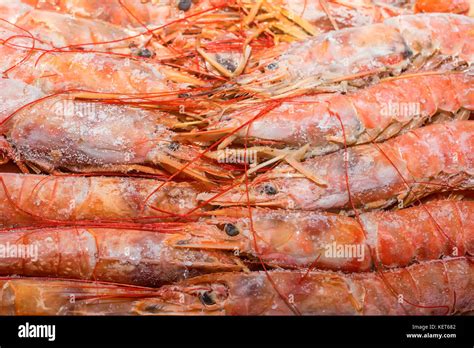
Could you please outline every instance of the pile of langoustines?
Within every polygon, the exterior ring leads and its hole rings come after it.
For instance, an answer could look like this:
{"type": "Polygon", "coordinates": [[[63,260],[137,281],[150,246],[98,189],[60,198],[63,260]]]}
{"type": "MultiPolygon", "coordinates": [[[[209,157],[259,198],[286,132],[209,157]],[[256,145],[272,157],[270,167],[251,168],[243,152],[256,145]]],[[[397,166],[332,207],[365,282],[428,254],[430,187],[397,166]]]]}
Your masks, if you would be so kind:
{"type": "Polygon", "coordinates": [[[340,1],[278,0],[55,1],[0,0],[0,276],[0,315],[155,315],[159,314],[234,315],[351,315],[456,314],[474,311],[474,121],[471,116],[474,109],[474,24],[467,1],[357,1],[348,6],[340,1]]]}

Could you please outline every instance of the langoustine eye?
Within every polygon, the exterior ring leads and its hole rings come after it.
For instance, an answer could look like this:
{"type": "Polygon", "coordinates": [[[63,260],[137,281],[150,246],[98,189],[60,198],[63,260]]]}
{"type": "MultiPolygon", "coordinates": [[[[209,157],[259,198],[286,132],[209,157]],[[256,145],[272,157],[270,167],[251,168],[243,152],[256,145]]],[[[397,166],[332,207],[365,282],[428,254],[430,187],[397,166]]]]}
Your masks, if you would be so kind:
{"type": "Polygon", "coordinates": [[[278,191],[276,187],[272,184],[270,183],[268,183],[264,185],[261,190],[262,192],[268,195],[274,195],[278,193],[278,191]]]}
{"type": "Polygon", "coordinates": [[[231,237],[237,236],[240,233],[238,228],[233,224],[229,223],[226,223],[224,226],[224,230],[227,235],[231,237]]]}
{"type": "Polygon", "coordinates": [[[188,11],[190,9],[192,4],[192,0],[180,0],[178,4],[178,6],[179,10],[184,11],[188,11]]]}
{"type": "Polygon", "coordinates": [[[205,291],[199,295],[199,298],[202,303],[207,306],[210,306],[216,304],[215,294],[211,291],[205,291]]]}

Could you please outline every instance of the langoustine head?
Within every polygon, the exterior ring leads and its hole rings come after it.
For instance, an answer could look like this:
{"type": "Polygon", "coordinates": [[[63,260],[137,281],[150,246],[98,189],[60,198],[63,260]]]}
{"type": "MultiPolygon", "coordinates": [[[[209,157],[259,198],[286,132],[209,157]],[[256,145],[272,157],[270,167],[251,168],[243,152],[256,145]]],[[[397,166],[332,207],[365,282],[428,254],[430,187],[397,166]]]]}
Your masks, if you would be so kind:
{"type": "Polygon", "coordinates": [[[210,216],[195,223],[186,224],[183,229],[187,232],[173,243],[178,247],[195,249],[226,250],[237,255],[250,266],[262,268],[262,264],[272,267],[277,267],[290,269],[309,268],[313,267],[349,271],[368,271],[372,266],[372,256],[366,243],[363,231],[355,219],[335,214],[314,212],[302,212],[282,210],[253,209],[250,214],[248,209],[242,208],[229,208],[205,213],[210,216]],[[333,249],[339,245],[343,247],[347,246],[351,248],[355,246],[359,251],[353,255],[336,255],[333,249]]]}

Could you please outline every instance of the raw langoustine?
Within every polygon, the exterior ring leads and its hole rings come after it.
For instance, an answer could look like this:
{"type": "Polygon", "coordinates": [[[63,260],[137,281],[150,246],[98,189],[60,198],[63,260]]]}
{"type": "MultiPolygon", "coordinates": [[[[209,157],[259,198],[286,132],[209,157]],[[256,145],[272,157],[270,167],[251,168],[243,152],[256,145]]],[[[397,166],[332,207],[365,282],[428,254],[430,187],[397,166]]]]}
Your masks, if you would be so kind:
{"type": "Polygon", "coordinates": [[[468,312],[474,310],[474,301],[472,289],[474,280],[474,264],[468,257],[426,262],[405,268],[375,273],[353,274],[348,275],[326,271],[281,271],[241,273],[218,273],[201,276],[173,285],[166,285],[158,289],[138,288],[98,283],[38,279],[4,278],[0,283],[0,314],[5,315],[203,315],[291,315],[296,313],[306,315],[442,315],[468,312]]]}
{"type": "Polygon", "coordinates": [[[59,176],[27,175],[11,173],[1,173],[0,178],[0,229],[22,226],[51,226],[72,224],[77,225],[90,225],[102,223],[116,223],[120,224],[141,222],[146,223],[152,223],[167,220],[173,220],[179,217],[186,218],[191,211],[198,211],[199,205],[196,198],[200,190],[196,185],[184,182],[180,183],[173,182],[167,183],[158,180],[126,177],[112,177],[63,175],[59,176]]]}
{"type": "Polygon", "coordinates": [[[154,286],[199,274],[199,272],[244,271],[247,265],[254,267],[265,266],[292,269],[324,269],[360,272],[408,266],[414,262],[421,262],[452,256],[474,256],[474,202],[438,201],[396,212],[379,212],[362,214],[359,221],[351,217],[321,212],[298,212],[271,210],[253,210],[251,217],[246,217],[247,210],[229,209],[208,212],[211,218],[203,218],[197,222],[182,223],[164,222],[136,225],[136,229],[126,229],[127,223],[115,223],[115,228],[93,227],[94,221],[74,227],[35,227],[0,230],[0,245],[6,250],[13,249],[23,251],[0,260],[0,274],[7,275],[61,277],[119,282],[129,284],[154,286]]]}
{"type": "Polygon", "coordinates": [[[155,287],[205,273],[231,271],[241,271],[245,268],[238,258],[224,251],[188,249],[173,246],[176,239],[184,237],[174,232],[174,224],[163,224],[160,228],[155,226],[154,231],[135,230],[116,228],[59,227],[51,228],[22,229],[0,232],[0,244],[2,248],[0,262],[0,275],[14,275],[108,281],[112,282],[155,287]],[[10,250],[16,250],[13,255],[10,250]]]}
{"type": "MultiPolygon", "coordinates": [[[[269,143],[273,147],[301,147],[309,144],[311,154],[322,155],[348,146],[375,141],[380,142],[399,134],[421,126],[427,122],[436,122],[454,119],[468,119],[474,108],[474,78],[468,73],[457,73],[445,74],[436,74],[403,76],[346,94],[328,94],[301,97],[286,101],[280,105],[266,112],[262,111],[268,102],[261,107],[247,107],[223,116],[207,130],[191,132],[185,137],[202,141],[216,140],[226,135],[232,137],[234,143],[244,143],[248,146],[269,143]]],[[[213,156],[220,156],[217,151],[213,156]]]]}
{"type": "Polygon", "coordinates": [[[260,175],[248,185],[241,184],[237,187],[214,193],[201,194],[197,197],[217,205],[248,205],[274,207],[289,209],[314,210],[325,209],[333,210],[348,209],[360,209],[365,210],[390,206],[396,203],[403,206],[431,193],[460,189],[472,189],[474,184],[474,121],[454,121],[449,123],[430,125],[407,133],[380,144],[359,145],[323,156],[310,158],[302,162],[289,161],[290,165],[282,164],[268,172],[260,175]]]}
{"type": "Polygon", "coordinates": [[[383,23],[335,31],[295,43],[283,54],[275,60],[261,63],[266,65],[263,73],[259,70],[247,75],[242,75],[238,82],[239,86],[235,87],[240,93],[247,91],[254,95],[279,97],[299,95],[314,90],[326,90],[330,88],[337,88],[341,81],[361,85],[361,78],[377,77],[391,75],[397,75],[406,70],[411,71],[441,69],[441,65],[446,70],[461,69],[472,64],[474,57],[473,35],[474,19],[466,16],[450,14],[421,14],[394,17],[386,20],[383,23]]]}
{"type": "Polygon", "coordinates": [[[137,27],[141,28],[144,25],[154,28],[167,25],[186,16],[196,15],[202,12],[206,12],[223,6],[223,0],[184,0],[180,1],[172,0],[149,1],[135,0],[49,0],[42,1],[29,0],[21,0],[43,10],[55,11],[70,14],[79,17],[105,21],[123,27],[137,27]]]}
{"type": "MultiPolygon", "coordinates": [[[[45,93],[60,93],[71,90],[79,90],[93,94],[96,99],[101,99],[100,93],[110,93],[109,98],[131,95],[150,98],[167,97],[167,100],[175,100],[180,92],[187,90],[191,86],[205,87],[207,83],[184,72],[164,65],[157,61],[147,60],[129,55],[113,54],[107,51],[101,52],[100,47],[96,50],[88,46],[86,51],[79,47],[54,47],[50,43],[41,41],[27,30],[2,21],[0,25],[0,51],[2,58],[0,65],[0,72],[6,77],[22,81],[40,88],[45,93]]],[[[75,42],[68,39],[66,34],[41,29],[47,37],[51,36],[61,45],[65,39],[70,46],[75,42]]],[[[91,29],[93,44],[102,41],[98,38],[100,34],[91,29]]],[[[74,33],[73,38],[80,36],[74,33]]]]}
{"type": "Polygon", "coordinates": [[[444,256],[474,256],[474,202],[441,200],[397,211],[362,213],[358,219],[342,215],[320,212],[309,212],[262,209],[253,209],[249,215],[248,209],[232,208],[208,212],[213,218],[184,225],[187,236],[176,244],[182,248],[227,250],[239,254],[244,259],[249,256],[256,263],[262,262],[270,266],[295,269],[310,268],[341,270],[347,272],[362,272],[386,268],[404,267],[412,263],[439,259],[444,256]]]}
{"type": "Polygon", "coordinates": [[[318,0],[229,0],[90,0],[0,0],[0,171],[11,160],[24,174],[0,172],[0,293],[0,315],[447,315],[474,312],[474,202],[469,198],[474,190],[474,135],[472,79],[474,18],[452,14],[468,12],[468,0],[318,0]]]}
{"type": "MultiPolygon", "coordinates": [[[[41,48],[48,49],[48,44],[54,45],[55,50],[59,51],[67,49],[76,50],[90,50],[100,52],[105,52],[110,51],[124,54],[129,53],[131,44],[144,45],[145,41],[150,39],[138,31],[127,29],[104,22],[78,18],[54,12],[38,10],[32,10],[15,22],[15,24],[24,31],[28,32],[34,36],[38,43],[42,43],[41,48]],[[63,28],[68,28],[67,32],[63,28]]],[[[165,53],[164,47],[161,54],[165,53]]]]}
{"type": "MultiPolygon", "coordinates": [[[[25,161],[47,172],[64,169],[80,172],[114,171],[125,172],[132,170],[155,173],[153,165],[161,165],[172,173],[181,172],[199,180],[210,181],[203,173],[208,171],[219,176],[228,177],[228,173],[212,163],[208,163],[202,158],[200,148],[193,146],[181,145],[173,140],[174,133],[170,130],[174,124],[179,123],[178,118],[170,114],[126,105],[79,101],[67,96],[55,96],[37,100],[19,109],[13,114],[5,115],[0,127],[0,131],[5,137],[9,151],[16,160],[25,161]]],[[[0,84],[10,85],[12,80],[1,80],[0,84]]]]}

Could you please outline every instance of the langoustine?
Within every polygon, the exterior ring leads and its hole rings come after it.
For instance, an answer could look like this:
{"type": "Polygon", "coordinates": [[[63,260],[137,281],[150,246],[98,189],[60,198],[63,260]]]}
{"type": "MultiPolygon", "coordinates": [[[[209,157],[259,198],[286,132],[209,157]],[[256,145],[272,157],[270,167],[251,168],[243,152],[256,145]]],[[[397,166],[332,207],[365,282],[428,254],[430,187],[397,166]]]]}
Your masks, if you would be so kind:
{"type": "MultiPolygon", "coordinates": [[[[179,58],[193,56],[195,52],[196,38],[201,38],[201,32],[208,39],[221,35],[226,29],[224,24],[228,25],[228,19],[223,15],[221,19],[209,20],[208,24],[199,23],[199,16],[194,17],[174,16],[169,23],[164,23],[160,25],[155,24],[151,27],[142,22],[136,22],[137,27],[131,28],[121,26],[98,19],[91,19],[59,12],[35,9],[22,16],[15,22],[15,26],[31,35],[40,42],[50,44],[55,48],[51,51],[59,52],[71,50],[102,53],[107,52],[120,53],[125,56],[130,55],[147,59],[149,64],[155,60],[159,62],[168,61],[174,61],[179,58]],[[65,27],[69,28],[66,32],[61,29],[65,27]]],[[[104,13],[108,13],[110,9],[102,4],[98,6],[105,9],[104,13]]],[[[202,14],[211,15],[213,6],[202,14]]],[[[117,0],[109,6],[121,6],[117,0]]],[[[123,12],[128,13],[129,8],[122,8],[123,12]]],[[[43,45],[45,50],[49,49],[47,45],[43,45]]],[[[133,19],[132,14],[128,15],[133,19]]]]}
{"type": "MultiPolygon", "coordinates": [[[[329,0],[317,1],[297,0],[293,1],[283,0],[270,0],[259,5],[268,13],[277,12],[278,7],[283,8],[282,14],[292,21],[296,21],[300,18],[310,24],[320,33],[343,28],[360,26],[380,22],[387,18],[405,14],[411,14],[417,12],[435,12],[468,13],[470,3],[466,0],[454,1],[447,0],[443,2],[430,0],[426,1],[418,0],[408,4],[399,4],[386,1],[359,0],[353,1],[329,0]]],[[[243,3],[248,6],[257,6],[258,2],[249,1],[243,3]]]]}
{"type": "Polygon", "coordinates": [[[188,1],[162,0],[157,3],[156,1],[126,0],[119,1],[115,0],[47,0],[43,1],[29,0],[21,0],[40,9],[70,14],[79,17],[105,21],[123,27],[141,27],[144,25],[154,28],[159,27],[188,16],[206,12],[223,6],[223,0],[198,0],[188,1]]]}
{"type": "MultiPolygon", "coordinates": [[[[225,115],[217,122],[212,122],[210,127],[204,131],[195,131],[181,137],[203,141],[215,140],[227,135],[231,137],[234,143],[244,143],[248,146],[268,143],[273,147],[295,146],[300,147],[309,144],[311,154],[322,155],[352,145],[375,141],[379,142],[420,126],[428,121],[433,122],[454,119],[468,119],[474,108],[474,78],[468,73],[457,73],[445,74],[436,74],[403,76],[346,94],[336,94],[308,96],[285,101],[280,105],[266,112],[263,111],[264,107],[244,107],[237,111],[225,115]]],[[[219,151],[212,154],[219,157],[219,151]]]]}
{"type": "Polygon", "coordinates": [[[135,96],[145,98],[150,105],[152,97],[162,100],[178,100],[178,94],[187,90],[192,86],[206,87],[207,83],[180,70],[166,66],[160,62],[147,60],[129,55],[112,54],[111,52],[90,49],[86,50],[72,47],[55,48],[51,44],[41,41],[28,31],[1,21],[0,26],[0,51],[2,58],[0,65],[0,72],[6,77],[22,81],[40,88],[43,92],[49,94],[66,92],[72,90],[93,94],[92,99],[115,98],[135,96]]]}
{"type": "Polygon", "coordinates": [[[207,212],[213,217],[202,219],[198,222],[181,223],[163,222],[136,225],[135,229],[126,229],[126,222],[112,224],[116,228],[92,227],[95,221],[77,221],[77,227],[34,227],[0,230],[0,244],[4,253],[11,249],[21,250],[14,255],[3,255],[0,264],[0,274],[7,275],[58,277],[63,278],[91,279],[129,284],[153,286],[195,275],[200,272],[243,271],[250,267],[258,268],[263,265],[287,269],[325,269],[349,272],[360,272],[408,266],[415,262],[422,262],[452,256],[474,256],[474,202],[435,201],[425,205],[394,212],[379,212],[362,214],[359,221],[351,217],[321,212],[301,212],[261,210],[254,210],[249,218],[245,210],[231,209],[207,212]]]}
{"type": "Polygon", "coordinates": [[[21,226],[52,226],[72,224],[77,225],[90,225],[102,223],[113,223],[123,226],[127,223],[152,223],[167,220],[193,218],[188,213],[195,211],[199,212],[199,204],[195,198],[202,188],[190,183],[165,183],[158,180],[126,177],[75,176],[71,175],[55,176],[29,175],[10,173],[1,173],[0,181],[0,228],[5,229],[21,226]]]}
{"type": "Polygon", "coordinates": [[[0,314],[7,315],[190,315],[290,315],[296,313],[306,315],[442,315],[468,312],[474,310],[474,302],[472,290],[474,279],[474,264],[470,258],[456,258],[421,263],[407,268],[386,271],[382,274],[370,273],[346,275],[327,271],[304,272],[300,271],[281,271],[241,273],[219,273],[201,276],[177,284],[154,289],[135,288],[106,284],[54,280],[5,278],[1,281],[0,314]]]}
{"type": "Polygon", "coordinates": [[[235,188],[224,189],[219,192],[201,194],[197,197],[218,205],[248,205],[274,207],[289,209],[314,210],[325,209],[331,210],[354,209],[366,210],[391,206],[396,203],[403,206],[431,193],[450,190],[472,189],[474,164],[474,121],[455,121],[450,123],[430,125],[410,132],[382,143],[356,146],[323,156],[311,158],[301,162],[286,159],[290,165],[281,164],[270,171],[259,176],[248,185],[242,184],[235,188]]]}
{"type": "MultiPolygon", "coordinates": [[[[158,165],[174,173],[181,172],[199,180],[210,181],[203,172],[212,173],[226,178],[230,174],[218,166],[202,158],[200,148],[175,142],[171,128],[179,122],[177,117],[170,114],[124,105],[82,101],[66,96],[54,96],[40,99],[26,105],[22,105],[14,114],[1,114],[0,133],[5,136],[2,150],[18,161],[25,161],[47,172],[63,169],[67,169],[79,172],[110,171],[127,172],[134,170],[151,173],[157,172],[153,166],[158,165]]],[[[18,81],[1,80],[0,84],[17,87],[18,81]]],[[[32,98],[39,93],[28,90],[32,98]]],[[[13,108],[10,104],[8,110],[13,108]]]]}
{"type": "Polygon", "coordinates": [[[237,82],[239,86],[232,87],[241,93],[246,92],[256,95],[279,97],[299,95],[315,90],[337,89],[342,81],[363,86],[369,78],[391,75],[398,75],[404,71],[432,70],[435,68],[449,70],[463,68],[472,64],[474,57],[472,34],[474,19],[466,16],[450,14],[421,14],[394,17],[386,20],[382,23],[355,28],[344,29],[317,36],[294,44],[274,61],[262,61],[263,68],[246,75],[242,75],[237,82]]]}
{"type": "MultiPolygon", "coordinates": [[[[329,0],[314,1],[298,0],[294,1],[278,0],[268,0],[264,1],[245,1],[237,3],[241,6],[237,10],[245,14],[240,23],[229,29],[240,30],[247,28],[246,39],[243,45],[238,51],[243,51],[243,55],[236,52],[217,53],[213,56],[218,61],[211,64],[223,75],[233,79],[244,71],[251,72],[268,64],[269,70],[274,70],[277,63],[270,60],[285,51],[288,47],[288,43],[296,40],[300,41],[329,32],[335,29],[358,27],[381,22],[389,17],[412,14],[420,11],[427,12],[438,12],[465,13],[469,8],[468,0],[454,1],[445,1],[444,6],[435,6],[431,3],[417,4],[420,9],[415,6],[402,6],[398,4],[387,4],[377,1],[363,0],[353,1],[329,0]],[[273,38],[272,48],[265,46],[259,49],[253,44],[252,54],[245,69],[238,69],[239,63],[246,54],[249,42],[256,36],[265,40],[265,36],[273,38]]],[[[262,92],[261,88],[253,89],[253,86],[244,86],[243,90],[262,92]]],[[[239,41],[239,35],[228,41],[239,41]]],[[[305,62],[310,65],[313,60],[309,59],[305,62]]],[[[244,83],[250,79],[243,78],[244,83]]],[[[262,78],[257,74],[256,79],[262,78]]],[[[214,68],[210,71],[217,72],[214,68]]],[[[263,74],[263,79],[267,78],[263,74]]]]}
{"type": "Polygon", "coordinates": [[[244,270],[245,266],[232,254],[214,250],[191,250],[174,246],[176,238],[184,238],[175,231],[175,226],[169,223],[154,227],[154,231],[135,230],[119,228],[60,227],[51,228],[21,229],[0,232],[1,259],[0,264],[0,274],[28,276],[93,280],[154,287],[206,273],[244,270]]]}
{"type": "MultiPolygon", "coordinates": [[[[18,19],[15,24],[19,28],[32,34],[38,42],[44,43],[38,46],[47,50],[49,44],[53,46],[55,51],[59,51],[68,49],[75,50],[88,50],[102,52],[130,53],[130,44],[144,45],[146,40],[151,40],[145,35],[141,35],[141,32],[120,27],[104,22],[72,17],[54,12],[38,10],[31,10],[25,15],[18,19]],[[63,28],[68,28],[67,32],[63,28]]],[[[164,55],[168,53],[163,47],[159,55],[164,55]]]]}
{"type": "Polygon", "coordinates": [[[439,259],[445,256],[474,256],[474,202],[442,200],[396,211],[364,213],[357,218],[323,212],[306,212],[282,210],[254,209],[250,212],[244,208],[231,208],[208,212],[211,218],[184,225],[184,230],[188,232],[176,245],[184,248],[226,250],[231,251],[258,264],[262,262],[269,266],[294,269],[310,268],[337,270],[348,272],[364,272],[378,269],[408,266],[412,263],[439,259]]]}
{"type": "MultiPolygon", "coordinates": [[[[173,69],[169,66],[160,63],[164,61],[173,63],[173,68],[186,66],[188,70],[205,73],[200,61],[195,62],[196,45],[200,45],[201,40],[209,41],[220,37],[235,36],[227,30],[240,19],[238,12],[218,11],[225,6],[222,1],[189,1],[180,5],[175,1],[147,4],[140,1],[67,1],[44,1],[34,4],[36,8],[21,17],[15,22],[15,27],[28,37],[23,38],[24,44],[15,44],[17,40],[9,40],[9,47],[16,47],[18,52],[10,52],[11,56],[23,54],[18,48],[23,48],[27,54],[28,50],[40,50],[58,55],[63,52],[74,51],[81,51],[104,54],[112,52],[119,56],[129,56],[147,60],[148,65],[154,65],[157,71],[165,72],[166,77],[177,82],[191,82],[200,86],[205,85],[204,81],[185,73],[183,69],[173,69]],[[38,47],[37,42],[50,43],[52,47],[38,47]],[[62,31],[63,27],[68,27],[68,32],[62,31]],[[187,6],[186,11],[179,9],[187,6]],[[123,25],[123,21],[129,22],[123,25]]],[[[225,3],[229,6],[233,3],[225,3]]]]}

